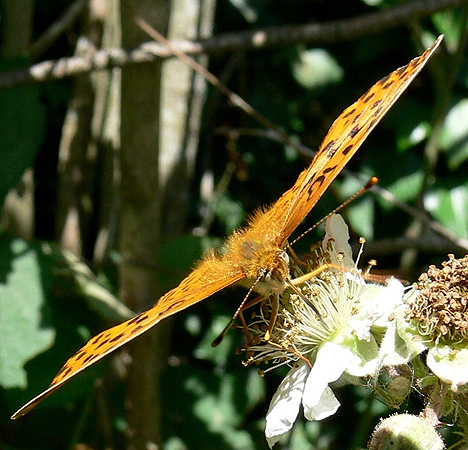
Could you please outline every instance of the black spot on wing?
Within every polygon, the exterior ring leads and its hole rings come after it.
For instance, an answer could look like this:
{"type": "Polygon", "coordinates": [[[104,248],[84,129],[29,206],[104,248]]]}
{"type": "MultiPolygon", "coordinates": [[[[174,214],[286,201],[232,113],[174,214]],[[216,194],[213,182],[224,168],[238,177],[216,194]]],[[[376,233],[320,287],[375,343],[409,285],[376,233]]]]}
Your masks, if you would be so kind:
{"type": "Polygon", "coordinates": [[[102,333],[100,334],[99,334],[90,340],[89,343],[90,345],[94,345],[98,343],[104,336],[104,334],[102,333]]]}
{"type": "Polygon", "coordinates": [[[360,131],[360,127],[359,126],[355,126],[349,133],[349,136],[352,138],[356,136],[356,134],[360,131]]]}
{"type": "Polygon", "coordinates": [[[352,145],[348,145],[345,149],[344,148],[342,152],[345,156],[346,155],[353,149],[354,145],[350,144],[352,145]]]}
{"type": "Polygon", "coordinates": [[[106,344],[110,343],[109,342],[109,339],[107,339],[109,338],[105,339],[99,343],[100,344],[96,346],[96,350],[100,349],[100,348],[106,344]]]}
{"type": "Polygon", "coordinates": [[[327,154],[327,156],[330,158],[335,154],[337,149],[334,147],[336,143],[336,140],[332,140],[326,144],[323,148],[322,152],[328,153],[327,154]]]}
{"type": "Polygon", "coordinates": [[[390,74],[389,74],[378,81],[377,84],[382,85],[383,85],[387,82],[390,77],[390,74]]]}
{"type": "Polygon", "coordinates": [[[391,79],[391,80],[386,83],[387,84],[382,85],[382,89],[386,90],[394,84],[394,80],[391,79]]]}
{"type": "Polygon", "coordinates": [[[123,332],[118,334],[108,341],[109,343],[113,343],[117,341],[118,341],[124,337],[125,337],[125,332],[124,334],[123,332]]]}
{"type": "Polygon", "coordinates": [[[134,334],[138,332],[142,329],[145,329],[145,326],[143,325],[139,325],[132,330],[132,334],[134,334]]]}
{"type": "Polygon", "coordinates": [[[83,360],[83,364],[85,364],[94,359],[95,359],[95,355],[91,354],[90,354],[83,360]]]}
{"type": "Polygon", "coordinates": [[[379,116],[384,107],[385,106],[380,106],[380,107],[376,109],[373,113],[373,117],[375,117],[379,116]]]}
{"type": "Polygon", "coordinates": [[[376,95],[374,94],[376,93],[372,92],[367,95],[366,93],[365,96],[362,101],[365,103],[367,103],[376,95]]]}
{"type": "Polygon", "coordinates": [[[310,197],[312,195],[317,184],[321,186],[324,182],[326,178],[323,174],[312,181],[309,185],[307,189],[308,195],[310,197]]]}
{"type": "Polygon", "coordinates": [[[138,315],[134,317],[127,322],[129,326],[130,325],[131,325],[138,322],[140,319],[140,315],[138,315]]]}
{"type": "MultiPolygon", "coordinates": [[[[82,350],[79,351],[79,352],[75,354],[74,359],[77,361],[81,360],[86,354],[86,352],[82,350]]],[[[102,343],[101,344],[102,346],[102,343]]]]}
{"type": "Polygon", "coordinates": [[[60,374],[62,377],[63,378],[69,375],[72,370],[72,368],[70,367],[64,366],[61,371],[57,374],[57,378],[60,374]]]}
{"type": "Polygon", "coordinates": [[[186,301],[182,299],[182,300],[177,301],[172,304],[167,308],[159,313],[158,315],[166,314],[168,312],[177,307],[185,302],[186,301]]]}
{"type": "Polygon", "coordinates": [[[138,316],[137,317],[135,321],[136,324],[140,324],[145,321],[149,319],[147,312],[143,313],[138,316]]]}
{"type": "Polygon", "coordinates": [[[374,119],[367,125],[366,130],[372,129],[372,128],[378,121],[378,119],[374,119]]]}
{"type": "Polygon", "coordinates": [[[402,77],[408,70],[411,64],[410,62],[407,66],[404,66],[400,68],[396,71],[396,74],[400,77],[402,77]]]}
{"type": "Polygon", "coordinates": [[[343,115],[343,118],[347,118],[355,113],[356,109],[357,108],[353,108],[348,111],[348,112],[343,115]]]}

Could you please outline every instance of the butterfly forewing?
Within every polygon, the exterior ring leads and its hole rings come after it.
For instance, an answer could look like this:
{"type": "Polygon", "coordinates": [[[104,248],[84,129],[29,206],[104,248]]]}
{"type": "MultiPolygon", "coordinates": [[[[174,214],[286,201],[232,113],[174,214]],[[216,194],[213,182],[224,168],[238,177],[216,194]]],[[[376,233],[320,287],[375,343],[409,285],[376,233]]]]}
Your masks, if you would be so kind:
{"type": "Polygon", "coordinates": [[[250,255],[261,256],[257,261],[275,261],[268,253],[276,253],[313,207],[333,180],[357,150],[370,132],[423,67],[441,41],[441,37],[422,55],[378,82],[355,103],[344,111],[333,124],[310,166],[302,172],[294,185],[264,214],[257,214],[248,227],[237,232],[228,239],[226,253],[221,256],[214,254],[205,258],[178,286],[160,298],[154,307],[121,324],[102,332],[90,340],[87,344],[68,360],[46,390],[26,404],[12,416],[13,420],[25,414],[71,378],[108,354],[148,330],[162,320],[205,299],[222,289],[246,278],[258,282],[257,273],[265,273],[266,267],[257,267],[261,262],[250,261],[250,255]]]}
{"type": "Polygon", "coordinates": [[[231,285],[245,276],[241,273],[221,277],[213,276],[210,264],[205,261],[192,271],[178,286],[161,297],[154,307],[116,326],[106,330],[90,339],[76,354],[70,357],[50,384],[49,388],[26,404],[13,415],[12,420],[20,417],[28,412],[49,395],[73,377],[108,354],[145,332],[163,319],[183,310],[199,302],[226,287],[231,285]]]}
{"type": "Polygon", "coordinates": [[[332,125],[322,143],[310,166],[301,173],[293,187],[284,194],[274,205],[270,213],[282,212],[284,219],[284,223],[280,229],[280,234],[277,238],[278,245],[282,246],[314,206],[337,175],[343,168],[358,149],[372,130],[418,74],[430,58],[442,40],[442,35],[420,56],[415,58],[408,64],[396,70],[376,83],[352,105],[345,109],[332,125]]]}

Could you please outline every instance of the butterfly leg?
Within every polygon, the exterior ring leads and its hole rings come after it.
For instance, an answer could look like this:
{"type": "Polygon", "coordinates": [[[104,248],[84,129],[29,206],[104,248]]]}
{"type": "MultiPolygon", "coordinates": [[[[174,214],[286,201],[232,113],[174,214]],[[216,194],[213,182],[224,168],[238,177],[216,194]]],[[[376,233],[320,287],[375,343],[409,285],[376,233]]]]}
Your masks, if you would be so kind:
{"type": "Polygon", "coordinates": [[[231,319],[216,339],[214,339],[211,345],[214,347],[218,346],[221,342],[226,334],[232,326],[239,315],[242,311],[257,303],[265,297],[260,296],[256,298],[249,302],[246,301],[250,295],[253,291],[253,286],[249,290],[238,308],[231,319]]]}
{"type": "Polygon", "coordinates": [[[303,360],[308,365],[311,370],[312,368],[312,364],[310,360],[295,349],[290,347],[286,347],[280,344],[276,343],[272,341],[268,341],[268,344],[279,349],[290,353],[297,357],[299,359],[303,360]]]}
{"type": "Polygon", "coordinates": [[[247,339],[247,347],[252,346],[254,341],[253,340],[248,328],[248,326],[246,320],[245,320],[243,312],[241,311],[239,314],[239,318],[241,322],[242,326],[242,330],[247,339]]]}
{"type": "MultiPolygon", "coordinates": [[[[226,334],[233,325],[237,317],[241,319],[243,331],[249,341],[251,340],[249,337],[248,327],[243,316],[242,312],[261,302],[265,300],[265,296],[258,296],[248,302],[245,301],[248,296],[248,294],[243,302],[225,327],[219,335],[213,341],[211,345],[215,347],[220,344],[222,340],[226,334]]],[[[274,325],[274,321],[270,319],[270,323],[267,332],[271,336],[271,331],[274,325]]],[[[278,298],[277,301],[276,311],[274,314],[275,320],[278,311],[279,303],[278,298]]]]}
{"type": "Polygon", "coordinates": [[[271,310],[268,328],[265,333],[264,338],[265,342],[270,342],[272,332],[275,324],[279,309],[279,297],[276,293],[271,296],[271,310]]]}
{"type": "Polygon", "coordinates": [[[350,272],[350,269],[345,268],[339,265],[329,263],[325,263],[319,267],[309,272],[302,276],[289,280],[288,281],[290,288],[291,285],[296,286],[305,282],[325,271],[331,269],[338,270],[342,272],[347,271],[345,272],[350,272]]]}
{"type": "Polygon", "coordinates": [[[307,267],[307,264],[301,260],[297,254],[295,252],[292,247],[288,247],[288,251],[290,254],[295,264],[300,267],[307,267]]]}

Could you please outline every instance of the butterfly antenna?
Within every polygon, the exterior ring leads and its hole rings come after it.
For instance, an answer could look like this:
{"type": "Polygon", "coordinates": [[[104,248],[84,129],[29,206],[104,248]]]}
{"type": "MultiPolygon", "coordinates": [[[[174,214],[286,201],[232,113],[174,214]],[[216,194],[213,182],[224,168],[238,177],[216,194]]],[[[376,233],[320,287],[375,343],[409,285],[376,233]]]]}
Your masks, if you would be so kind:
{"type": "Polygon", "coordinates": [[[259,282],[263,276],[263,274],[260,274],[250,288],[236,311],[228,323],[224,328],[220,334],[213,340],[211,346],[214,347],[218,346],[224,338],[227,333],[232,326],[242,310],[248,298],[249,298],[255,287],[259,282]]]}
{"type": "Polygon", "coordinates": [[[307,234],[316,228],[324,222],[331,216],[344,208],[363,194],[372,187],[378,183],[378,178],[374,176],[366,183],[366,185],[362,187],[350,197],[337,207],[329,213],[317,223],[305,231],[299,236],[290,243],[287,244],[286,248],[292,247],[295,243],[301,239],[307,234]]]}

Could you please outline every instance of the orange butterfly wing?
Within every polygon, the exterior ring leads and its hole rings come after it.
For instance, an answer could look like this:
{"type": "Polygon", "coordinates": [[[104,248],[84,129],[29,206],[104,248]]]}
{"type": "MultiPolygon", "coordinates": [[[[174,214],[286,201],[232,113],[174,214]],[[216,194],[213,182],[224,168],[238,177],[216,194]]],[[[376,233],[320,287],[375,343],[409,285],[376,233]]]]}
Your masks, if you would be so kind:
{"type": "Polygon", "coordinates": [[[116,326],[106,330],[90,339],[76,354],[69,358],[50,384],[49,388],[31,400],[16,412],[10,419],[16,419],[26,414],[45,398],[77,374],[115,350],[148,330],[162,320],[205,299],[226,287],[245,277],[243,273],[235,273],[227,274],[222,271],[217,278],[217,272],[213,272],[212,261],[208,258],[196,268],[176,287],[161,297],[154,307],[116,326]]]}
{"type": "MultiPolygon", "coordinates": [[[[281,247],[317,202],[323,193],[357,150],[370,132],[420,71],[440,43],[442,36],[435,43],[419,57],[414,59],[407,65],[395,71],[378,82],[356,102],[345,110],[334,122],[310,166],[302,172],[293,187],[284,193],[276,203],[263,215],[257,215],[246,229],[245,238],[240,245],[246,247],[264,241],[268,241],[281,247]]],[[[154,307],[121,324],[107,330],[94,337],[81,349],[67,361],[48,388],[17,411],[11,418],[16,419],[27,413],[45,398],[74,376],[105,356],[146,331],[165,318],[197,303],[240,280],[246,278],[246,273],[241,264],[227,264],[222,258],[208,257],[200,263],[198,267],[175,288],[160,298],[154,307]]]]}
{"type": "Polygon", "coordinates": [[[331,126],[310,166],[301,173],[293,187],[284,193],[267,214],[265,218],[266,222],[271,222],[278,215],[283,216],[279,234],[276,238],[276,243],[281,247],[314,206],[337,175],[341,171],[369,134],[422,69],[442,41],[442,35],[420,56],[415,58],[406,65],[396,70],[376,83],[353,104],[344,110],[331,126]]]}

